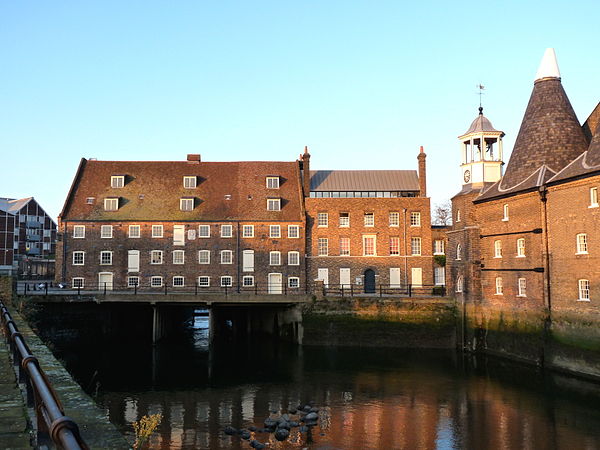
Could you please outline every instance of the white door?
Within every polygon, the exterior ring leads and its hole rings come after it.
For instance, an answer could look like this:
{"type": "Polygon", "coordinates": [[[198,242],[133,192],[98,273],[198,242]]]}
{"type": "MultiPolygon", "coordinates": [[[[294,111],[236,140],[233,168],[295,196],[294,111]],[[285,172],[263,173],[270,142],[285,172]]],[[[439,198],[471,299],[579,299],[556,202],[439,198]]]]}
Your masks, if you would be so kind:
{"type": "Polygon", "coordinates": [[[268,275],[268,294],[281,294],[283,291],[282,278],[282,274],[278,273],[272,273],[268,275]]]}
{"type": "Polygon", "coordinates": [[[318,268],[318,273],[317,280],[318,280],[322,281],[325,287],[328,287],[328,268],[318,268]]]}
{"type": "Polygon", "coordinates": [[[243,250],[243,271],[246,272],[253,272],[254,270],[254,251],[252,250],[243,250]]]}
{"type": "Polygon", "coordinates": [[[340,287],[344,289],[349,289],[351,284],[350,277],[350,268],[340,268],[340,287]]]}
{"type": "Polygon", "coordinates": [[[390,268],[390,288],[399,288],[401,287],[400,268],[390,268]]]}
{"type": "Polygon", "coordinates": [[[99,273],[98,279],[99,281],[99,289],[102,290],[106,287],[106,290],[112,290],[113,288],[113,274],[111,273],[106,272],[104,273],[99,273]]]}
{"type": "Polygon", "coordinates": [[[129,250],[128,253],[128,272],[139,272],[139,268],[140,254],[139,250],[129,250]]]}
{"type": "Polygon", "coordinates": [[[185,245],[185,240],[184,225],[174,225],[173,234],[173,245],[185,245]]]}
{"type": "Polygon", "coordinates": [[[422,287],[422,268],[412,268],[411,271],[411,283],[413,287],[422,287]]]}

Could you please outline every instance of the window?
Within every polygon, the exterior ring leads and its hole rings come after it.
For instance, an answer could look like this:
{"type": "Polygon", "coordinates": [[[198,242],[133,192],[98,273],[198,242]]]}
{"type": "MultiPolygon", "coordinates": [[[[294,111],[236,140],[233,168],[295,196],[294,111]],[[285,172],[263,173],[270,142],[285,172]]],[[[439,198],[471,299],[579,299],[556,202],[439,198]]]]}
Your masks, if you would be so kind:
{"type": "Polygon", "coordinates": [[[183,179],[183,184],[184,188],[188,189],[192,189],[196,188],[197,184],[197,177],[195,176],[184,176],[183,179]]]}
{"type": "Polygon", "coordinates": [[[399,225],[399,219],[400,215],[399,212],[390,212],[389,215],[389,226],[392,227],[398,227],[399,225]]]}
{"type": "Polygon", "coordinates": [[[124,176],[111,176],[111,187],[114,188],[123,188],[124,186],[124,176]]]}
{"type": "Polygon", "coordinates": [[[185,278],[182,276],[174,276],[173,279],[173,287],[184,287],[185,285],[185,278]]]}
{"type": "Polygon", "coordinates": [[[328,213],[320,212],[317,216],[317,223],[318,227],[328,227],[328,213]]]}
{"type": "Polygon", "coordinates": [[[194,208],[194,199],[192,198],[181,198],[180,201],[180,210],[185,211],[192,211],[194,208]]]}
{"type": "Polygon", "coordinates": [[[494,243],[494,258],[502,258],[502,241],[500,240],[495,240],[494,243]]]}
{"type": "Polygon", "coordinates": [[[73,228],[73,238],[85,238],[85,226],[81,225],[75,225],[73,228]]]}
{"type": "Polygon", "coordinates": [[[526,297],[526,279],[524,278],[518,278],[518,295],[516,296],[522,297],[526,297]]]}
{"type": "Polygon", "coordinates": [[[517,239],[517,257],[525,257],[525,240],[524,238],[521,238],[517,239]]]}
{"type": "Polygon", "coordinates": [[[339,218],[339,226],[342,227],[349,227],[350,225],[350,220],[349,213],[345,212],[341,212],[339,218]]]}
{"type": "Polygon", "coordinates": [[[421,238],[419,237],[412,237],[411,240],[411,255],[414,256],[420,256],[421,254],[421,238]]]}
{"type": "Polygon", "coordinates": [[[233,260],[233,252],[230,250],[223,250],[220,252],[221,260],[221,264],[232,264],[233,260]]]}
{"type": "Polygon", "coordinates": [[[220,278],[221,283],[221,287],[231,287],[232,285],[232,277],[230,276],[221,276],[221,280],[220,278]]]}
{"type": "Polygon", "coordinates": [[[199,225],[199,232],[198,234],[199,238],[209,238],[210,236],[210,225],[199,225]]]}
{"type": "Polygon", "coordinates": [[[84,286],[84,278],[80,277],[75,277],[77,278],[72,278],[72,288],[76,289],[79,288],[83,288],[84,286]]]}
{"type": "Polygon", "coordinates": [[[390,240],[390,249],[389,247],[390,256],[394,256],[399,255],[400,243],[399,237],[391,237],[390,240]]]}
{"type": "Polygon", "coordinates": [[[279,184],[280,180],[279,177],[266,177],[266,187],[269,189],[279,189],[279,184]]]}
{"type": "Polygon", "coordinates": [[[221,225],[221,237],[224,238],[231,238],[233,234],[233,229],[232,225],[221,225]]]}
{"type": "Polygon", "coordinates": [[[463,278],[464,277],[460,276],[457,278],[455,290],[458,294],[459,293],[463,292],[463,278]]]}
{"type": "Polygon", "coordinates": [[[577,249],[576,254],[587,254],[588,252],[587,238],[587,234],[583,233],[579,234],[578,233],[576,237],[577,249]]]}
{"type": "Polygon", "coordinates": [[[173,253],[173,264],[184,264],[185,257],[185,253],[184,250],[174,250],[173,253]]]}
{"type": "Polygon", "coordinates": [[[597,207],[599,206],[598,201],[598,189],[597,187],[594,187],[590,188],[590,204],[589,206],[590,208],[597,207]]]}
{"type": "Polygon", "coordinates": [[[445,267],[435,267],[434,270],[434,284],[437,285],[441,285],[441,286],[445,285],[445,267]]]}
{"type": "Polygon", "coordinates": [[[128,237],[131,238],[140,238],[141,234],[141,232],[140,225],[129,225],[129,232],[128,237]]]}
{"type": "Polygon", "coordinates": [[[101,228],[101,238],[112,238],[113,236],[113,229],[112,225],[102,225],[101,228]]]}
{"type": "Polygon", "coordinates": [[[117,198],[106,198],[104,201],[104,210],[107,211],[114,211],[118,210],[119,204],[119,199],[117,198]]]}
{"type": "Polygon", "coordinates": [[[162,238],[163,236],[163,225],[152,225],[151,234],[152,238],[162,238]]]}
{"type": "Polygon", "coordinates": [[[140,264],[140,251],[138,250],[128,250],[128,272],[139,272],[140,264]]]}
{"type": "Polygon", "coordinates": [[[159,250],[153,250],[150,252],[150,256],[151,264],[163,264],[163,251],[159,250]]]}
{"type": "Polygon", "coordinates": [[[350,254],[350,238],[340,238],[340,256],[349,256],[350,254]]]}
{"type": "Polygon", "coordinates": [[[299,278],[297,277],[289,277],[288,280],[288,287],[294,289],[299,288],[299,278]]]}
{"type": "Polygon", "coordinates": [[[94,204],[95,198],[96,197],[87,197],[86,200],[86,204],[94,204]]]}
{"type": "Polygon", "coordinates": [[[461,260],[461,250],[462,252],[461,244],[457,244],[456,251],[456,260],[461,260]]]}
{"type": "Polygon", "coordinates": [[[128,276],[127,279],[127,285],[129,288],[138,287],[139,285],[139,277],[137,276],[128,276]]]}
{"type": "Polygon", "coordinates": [[[317,255],[320,256],[327,256],[328,254],[328,239],[326,238],[318,238],[318,250],[317,255]]]}
{"type": "Polygon", "coordinates": [[[242,251],[242,270],[245,272],[253,272],[254,270],[254,250],[247,249],[242,251]]]}
{"type": "Polygon", "coordinates": [[[210,264],[210,250],[199,250],[198,255],[198,260],[199,264],[210,264]]]}
{"type": "Polygon", "coordinates": [[[267,210],[270,211],[280,211],[281,209],[281,201],[278,197],[277,199],[267,199],[267,210]]]}
{"type": "Polygon", "coordinates": [[[368,235],[364,236],[363,237],[363,256],[375,256],[376,254],[376,236],[368,235]]]}
{"type": "Polygon", "coordinates": [[[579,279],[578,282],[579,301],[590,301],[590,284],[589,280],[585,279],[579,279]]]}
{"type": "Polygon", "coordinates": [[[254,225],[243,225],[242,230],[242,237],[245,238],[253,238],[254,236],[254,225]]]}
{"type": "Polygon", "coordinates": [[[254,286],[254,276],[243,276],[242,281],[242,285],[245,287],[250,287],[254,286]]]}
{"type": "Polygon", "coordinates": [[[103,265],[112,265],[113,253],[112,251],[101,251],[100,254],[100,264],[103,265]]]}
{"type": "Polygon", "coordinates": [[[288,238],[299,238],[299,226],[297,225],[288,225],[288,238]]]}
{"type": "Polygon", "coordinates": [[[410,221],[410,226],[417,227],[421,226],[421,213],[419,212],[411,212],[410,221]]]}
{"type": "Polygon", "coordinates": [[[73,265],[84,265],[84,264],[85,256],[84,258],[85,252],[81,251],[74,251],[73,254],[72,259],[73,257],[73,265]]]}
{"type": "Polygon", "coordinates": [[[208,276],[199,276],[198,279],[198,286],[201,287],[209,287],[210,285],[210,277],[208,276]]]}
{"type": "MultiPolygon", "coordinates": [[[[456,222],[460,222],[461,220],[461,211],[459,208],[456,213],[456,222]]],[[[461,290],[460,292],[462,292],[461,290]]]]}
{"type": "Polygon", "coordinates": [[[183,225],[174,225],[173,230],[173,245],[185,245],[185,234],[184,236],[185,226],[183,225]]]}
{"type": "Polygon", "coordinates": [[[374,214],[372,213],[365,213],[364,216],[364,226],[366,227],[370,227],[374,226],[374,214]]]}
{"type": "Polygon", "coordinates": [[[444,240],[434,240],[434,255],[444,255],[445,253],[445,244],[444,240]]]}
{"type": "Polygon", "coordinates": [[[269,264],[272,265],[280,265],[281,263],[281,252],[277,251],[271,251],[269,254],[269,264]]]}
{"type": "Polygon", "coordinates": [[[498,295],[503,295],[503,281],[501,277],[496,277],[495,280],[495,290],[496,288],[495,294],[498,295]]]}
{"type": "Polygon", "coordinates": [[[152,276],[150,281],[151,287],[162,287],[163,283],[163,278],[160,276],[152,276]]]}
{"type": "Polygon", "coordinates": [[[269,230],[269,237],[272,238],[280,238],[281,236],[281,230],[280,225],[270,225],[269,230]]]}
{"type": "Polygon", "coordinates": [[[300,255],[298,251],[291,251],[289,252],[288,253],[288,265],[299,265],[300,263],[300,259],[299,257],[300,255]]]}
{"type": "Polygon", "coordinates": [[[508,221],[509,219],[509,206],[508,204],[504,204],[503,207],[503,216],[502,221],[508,221]]]}

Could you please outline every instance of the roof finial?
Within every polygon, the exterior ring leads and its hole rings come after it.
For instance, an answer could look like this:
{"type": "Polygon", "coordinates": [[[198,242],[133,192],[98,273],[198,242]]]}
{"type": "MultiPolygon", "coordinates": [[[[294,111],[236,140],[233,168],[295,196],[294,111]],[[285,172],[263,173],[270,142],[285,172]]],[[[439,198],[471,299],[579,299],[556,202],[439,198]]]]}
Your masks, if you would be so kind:
{"type": "Polygon", "coordinates": [[[541,61],[540,65],[536,74],[535,81],[545,78],[561,78],[560,73],[555,53],[554,48],[547,48],[541,61]]]}
{"type": "Polygon", "coordinates": [[[483,108],[482,105],[482,99],[483,91],[485,88],[485,86],[480,83],[480,84],[477,85],[478,90],[479,88],[479,94],[478,92],[479,98],[479,114],[482,115],[483,108]]]}

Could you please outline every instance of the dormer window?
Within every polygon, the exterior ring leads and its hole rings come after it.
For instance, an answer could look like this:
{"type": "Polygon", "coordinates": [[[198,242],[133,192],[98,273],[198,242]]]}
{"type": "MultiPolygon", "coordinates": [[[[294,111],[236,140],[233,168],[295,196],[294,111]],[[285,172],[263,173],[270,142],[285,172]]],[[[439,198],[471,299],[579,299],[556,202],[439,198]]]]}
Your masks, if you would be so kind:
{"type": "Polygon", "coordinates": [[[180,201],[180,210],[183,211],[192,211],[194,208],[194,199],[192,198],[181,198],[180,201]]]}
{"type": "Polygon", "coordinates": [[[117,211],[119,207],[119,198],[106,198],[104,201],[104,210],[107,211],[117,211]]]}
{"type": "Polygon", "coordinates": [[[280,211],[281,209],[281,199],[277,198],[270,198],[272,199],[267,199],[267,210],[270,211],[280,211]]]}
{"type": "Polygon", "coordinates": [[[111,187],[114,188],[123,188],[124,186],[124,184],[125,176],[121,175],[117,176],[111,176],[111,187]]]}
{"type": "Polygon", "coordinates": [[[189,189],[195,189],[197,186],[197,177],[195,176],[184,176],[183,179],[183,184],[184,188],[189,189]]]}
{"type": "Polygon", "coordinates": [[[266,187],[269,189],[279,189],[280,180],[278,176],[268,176],[270,177],[266,177],[266,187]]]}

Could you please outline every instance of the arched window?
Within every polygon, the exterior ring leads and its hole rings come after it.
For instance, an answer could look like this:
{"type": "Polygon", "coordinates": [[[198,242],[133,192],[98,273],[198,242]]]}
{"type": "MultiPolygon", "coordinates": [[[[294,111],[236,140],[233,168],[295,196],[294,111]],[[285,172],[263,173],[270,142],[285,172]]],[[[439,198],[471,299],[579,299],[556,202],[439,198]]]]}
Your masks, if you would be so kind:
{"type": "Polygon", "coordinates": [[[461,250],[462,252],[461,244],[459,243],[456,248],[456,260],[461,260],[461,250]]]}
{"type": "Polygon", "coordinates": [[[459,275],[456,281],[456,286],[455,291],[458,293],[462,293],[463,291],[463,277],[459,275]]]}

